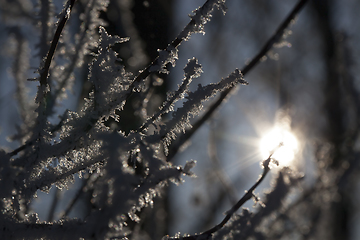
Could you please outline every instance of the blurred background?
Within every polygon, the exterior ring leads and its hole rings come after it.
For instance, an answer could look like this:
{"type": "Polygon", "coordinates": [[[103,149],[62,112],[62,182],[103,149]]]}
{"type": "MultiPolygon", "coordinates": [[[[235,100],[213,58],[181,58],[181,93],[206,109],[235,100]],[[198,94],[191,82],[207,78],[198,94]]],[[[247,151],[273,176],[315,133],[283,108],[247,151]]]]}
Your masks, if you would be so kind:
{"type": "MultiPolygon", "coordinates": [[[[184,183],[178,186],[170,185],[151,209],[146,209],[138,231],[146,239],[157,239],[166,234],[202,232],[222,220],[224,212],[230,208],[258,178],[262,171],[260,164],[267,154],[261,144],[265,136],[276,127],[291,135],[296,143],[285,157],[286,163],[280,163],[304,174],[304,178],[287,203],[293,226],[291,234],[284,233],[283,239],[360,239],[359,190],[359,119],[360,115],[359,86],[360,20],[357,15],[360,9],[360,2],[355,0],[314,0],[308,2],[279,43],[244,78],[250,85],[239,87],[175,157],[174,164],[184,165],[187,160],[195,159],[198,165],[193,169],[198,178],[186,178],[184,183]]],[[[179,47],[179,59],[174,68],[169,67],[170,75],[154,74],[149,77],[157,83],[146,110],[150,116],[165,98],[166,90],[176,90],[183,78],[183,70],[189,58],[196,57],[203,68],[204,73],[193,82],[191,90],[195,90],[198,84],[204,85],[217,82],[226,77],[237,68],[241,69],[261,48],[272,35],[298,1],[292,0],[254,0],[250,1],[227,0],[228,11],[225,16],[219,10],[213,11],[213,17],[205,27],[206,35],[196,34],[179,47]]],[[[150,63],[157,55],[157,49],[163,49],[171,42],[190,20],[188,14],[203,4],[205,0],[111,0],[107,11],[99,16],[105,21],[108,33],[130,38],[130,42],[121,45],[117,51],[123,60],[127,70],[136,74],[150,63]]],[[[37,55],[38,33],[25,22],[36,9],[37,1],[16,1],[12,3],[1,0],[0,42],[2,46],[0,64],[0,117],[1,131],[0,144],[8,149],[15,149],[20,143],[8,139],[24,120],[14,98],[17,93],[17,79],[25,80],[34,76],[33,71],[39,67],[41,53],[37,55]],[[27,74],[18,77],[14,61],[19,48],[28,53],[29,59],[19,64],[27,74]],[[12,28],[16,28],[22,38],[16,35],[12,28]]],[[[90,89],[86,81],[87,59],[75,74],[72,91],[67,91],[67,98],[57,109],[53,120],[66,109],[76,110],[90,89]]],[[[33,207],[39,210],[40,220],[47,220],[49,210],[56,195],[58,200],[54,220],[58,216],[81,185],[80,179],[70,191],[60,192],[52,188],[50,196],[41,193],[33,207]]],[[[125,114],[121,116],[119,129],[130,131],[142,116],[134,99],[131,104],[127,104],[125,114]]],[[[272,173],[256,192],[261,199],[261,193],[271,188],[271,183],[279,168],[274,166],[272,173]]],[[[36,92],[36,82],[26,82],[31,100],[36,92]]],[[[86,208],[80,204],[69,216],[81,217],[86,208]]],[[[53,1],[54,13],[60,13],[64,1],[53,1]]],[[[73,14],[80,14],[84,1],[79,1],[73,14]]],[[[246,206],[255,212],[257,208],[251,200],[246,206]]],[[[69,21],[70,33],[72,24],[77,23],[69,21]]]]}
{"type": "MultiPolygon", "coordinates": [[[[338,174],[348,168],[357,168],[359,121],[359,96],[358,92],[359,80],[356,73],[359,69],[359,34],[355,27],[360,23],[355,13],[359,8],[359,3],[355,1],[310,1],[287,32],[288,34],[278,46],[268,53],[267,58],[248,74],[245,78],[250,84],[237,90],[213,117],[194,137],[186,150],[177,157],[179,164],[187,159],[198,159],[198,164],[195,170],[198,178],[186,181],[180,188],[172,189],[173,194],[181,192],[179,197],[174,197],[175,207],[182,215],[175,215],[173,231],[194,232],[201,228],[205,229],[222,219],[224,212],[230,208],[232,195],[239,196],[255,182],[261,172],[259,164],[264,157],[259,146],[262,139],[273,128],[279,125],[293,133],[299,144],[293,161],[289,163],[291,167],[304,174],[303,184],[297,194],[304,194],[315,186],[321,181],[331,185],[338,174]]],[[[198,81],[203,84],[207,82],[215,82],[227,75],[236,68],[242,68],[260,49],[295,5],[296,1],[227,1],[228,10],[225,17],[218,11],[210,23],[205,26],[206,36],[194,36],[188,43],[183,45],[179,55],[178,76],[188,57],[196,56],[204,69],[203,75],[198,81]]],[[[341,185],[333,186],[336,194],[324,193],[329,198],[323,206],[328,205],[328,210],[319,210],[318,225],[307,223],[310,230],[321,232],[321,226],[329,227],[322,236],[335,239],[358,239],[360,235],[358,231],[359,219],[357,203],[359,195],[357,169],[353,173],[344,173],[346,180],[341,185]],[[326,223],[326,215],[330,220],[326,223]]],[[[194,0],[175,4],[175,9],[188,12],[197,5],[194,0]]],[[[187,20],[185,14],[177,14],[175,26],[179,31],[187,20]]],[[[305,200],[315,203],[317,200],[310,197],[305,200]]],[[[259,194],[271,185],[258,189],[259,194]]],[[[315,234],[309,234],[306,239],[311,239],[315,234]]],[[[246,206],[251,208],[253,203],[246,206]]]]}

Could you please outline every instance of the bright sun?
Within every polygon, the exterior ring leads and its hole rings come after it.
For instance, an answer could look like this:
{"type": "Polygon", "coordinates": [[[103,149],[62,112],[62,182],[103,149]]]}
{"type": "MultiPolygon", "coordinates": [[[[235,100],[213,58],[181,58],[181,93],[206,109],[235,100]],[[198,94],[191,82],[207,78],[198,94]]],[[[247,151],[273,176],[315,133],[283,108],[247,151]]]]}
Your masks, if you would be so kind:
{"type": "Polygon", "coordinates": [[[285,129],[279,127],[275,127],[262,138],[260,142],[260,151],[263,158],[264,159],[268,158],[271,153],[273,152],[272,158],[277,160],[281,166],[289,166],[294,158],[298,150],[298,142],[296,138],[292,133],[285,129]],[[282,146],[280,148],[279,146],[282,142],[282,146]]]}

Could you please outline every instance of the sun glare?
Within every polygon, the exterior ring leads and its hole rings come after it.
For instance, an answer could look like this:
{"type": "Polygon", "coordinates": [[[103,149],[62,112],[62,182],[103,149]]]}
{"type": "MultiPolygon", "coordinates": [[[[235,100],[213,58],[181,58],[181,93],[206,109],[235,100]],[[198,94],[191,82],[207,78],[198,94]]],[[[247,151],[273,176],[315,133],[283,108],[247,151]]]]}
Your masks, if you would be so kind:
{"type": "Polygon", "coordinates": [[[264,159],[268,158],[271,153],[273,152],[272,158],[278,161],[281,166],[289,166],[294,159],[295,155],[298,150],[298,142],[296,138],[292,133],[285,129],[279,127],[275,127],[274,129],[269,132],[261,139],[260,144],[260,150],[261,154],[264,159]]]}

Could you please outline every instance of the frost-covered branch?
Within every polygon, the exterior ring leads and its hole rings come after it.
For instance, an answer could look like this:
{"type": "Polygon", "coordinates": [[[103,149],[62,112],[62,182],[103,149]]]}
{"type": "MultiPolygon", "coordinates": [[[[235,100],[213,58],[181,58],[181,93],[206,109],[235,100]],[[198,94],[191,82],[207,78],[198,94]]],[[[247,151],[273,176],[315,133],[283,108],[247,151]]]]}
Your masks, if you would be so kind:
{"type": "MultiPolygon", "coordinates": [[[[170,45],[169,43],[168,49],[159,51],[159,56],[148,67],[141,71],[139,75],[132,81],[128,88],[129,89],[125,96],[126,97],[119,97],[112,100],[118,103],[121,103],[127,100],[134,92],[138,91],[138,85],[143,80],[153,71],[165,71],[166,64],[170,62],[174,65],[177,58],[177,48],[184,40],[188,40],[193,33],[204,33],[204,26],[210,19],[212,15],[211,14],[215,7],[220,8],[225,13],[226,9],[225,4],[225,0],[207,0],[204,5],[195,11],[193,16],[191,16],[191,20],[184,29],[170,45]]],[[[46,83],[51,61],[58,41],[61,34],[55,34],[53,41],[45,61],[44,67],[41,71],[40,82],[46,83]]],[[[67,20],[67,14],[65,14],[59,24],[56,33],[61,32],[67,20]]],[[[28,143],[23,146],[19,147],[16,151],[12,153],[14,155],[27,148],[25,145],[33,145],[28,143]]],[[[70,1],[68,6],[64,11],[72,8],[74,2],[70,1]]],[[[116,109],[110,108],[109,111],[112,112],[116,109]]],[[[87,129],[91,129],[93,127],[89,125],[87,129]]]]}
{"type": "MultiPolygon", "coordinates": [[[[265,44],[258,53],[241,71],[244,76],[253,69],[268,52],[272,49],[274,45],[281,40],[285,31],[289,26],[304,6],[308,0],[300,0],[287,17],[280,25],[274,34],[265,44]]],[[[170,161],[172,158],[178,151],[181,146],[192,137],[195,132],[208,120],[230,94],[233,89],[234,88],[230,88],[221,93],[220,97],[208,107],[203,115],[195,122],[190,130],[183,134],[178,138],[178,141],[173,144],[170,148],[168,159],[170,161]]]]}
{"type": "Polygon", "coordinates": [[[143,130],[148,128],[150,124],[152,124],[158,120],[163,114],[167,113],[172,110],[173,110],[174,104],[177,101],[183,98],[187,92],[189,86],[192,81],[193,78],[195,78],[199,77],[201,72],[202,72],[202,68],[197,59],[193,58],[189,59],[188,63],[184,69],[184,72],[185,78],[177,91],[173,93],[168,93],[167,99],[160,108],[158,112],[155,113],[152,117],[148,119],[144,125],[137,131],[141,132],[143,130]]]}

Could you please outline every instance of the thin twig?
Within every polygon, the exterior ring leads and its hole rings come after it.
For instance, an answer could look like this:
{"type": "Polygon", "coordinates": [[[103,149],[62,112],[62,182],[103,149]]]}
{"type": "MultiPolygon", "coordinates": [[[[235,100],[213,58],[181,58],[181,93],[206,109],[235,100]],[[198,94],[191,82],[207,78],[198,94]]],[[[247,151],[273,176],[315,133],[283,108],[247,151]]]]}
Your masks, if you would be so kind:
{"type": "Polygon", "coordinates": [[[76,0],[69,0],[67,4],[68,5],[65,9],[63,16],[58,25],[49,49],[49,50],[45,59],[45,62],[40,74],[40,85],[46,86],[48,83],[48,77],[52,59],[53,59],[57,45],[59,41],[61,34],[64,28],[66,23],[70,16],[70,14],[76,0]]]}
{"type": "Polygon", "coordinates": [[[263,172],[261,176],[256,182],[245,194],[233,207],[229,210],[223,220],[218,224],[212,228],[200,234],[196,235],[189,236],[183,237],[180,239],[188,240],[205,239],[209,239],[213,234],[219,230],[230,220],[233,215],[240,207],[254,196],[254,191],[258,186],[265,178],[267,174],[270,170],[269,165],[271,160],[272,154],[271,154],[268,159],[264,160],[262,164],[263,164],[263,172]]]}

